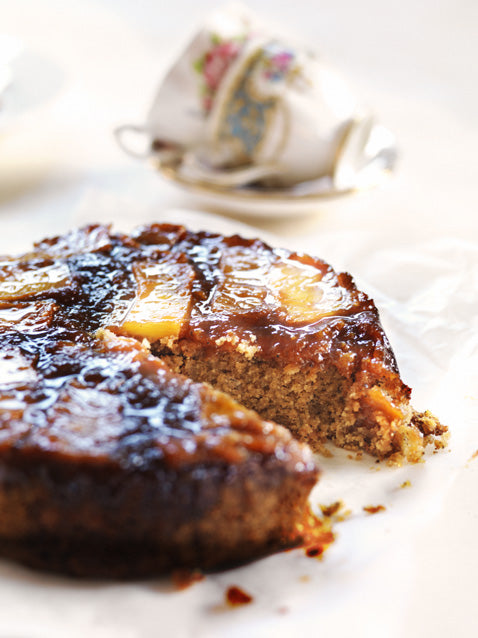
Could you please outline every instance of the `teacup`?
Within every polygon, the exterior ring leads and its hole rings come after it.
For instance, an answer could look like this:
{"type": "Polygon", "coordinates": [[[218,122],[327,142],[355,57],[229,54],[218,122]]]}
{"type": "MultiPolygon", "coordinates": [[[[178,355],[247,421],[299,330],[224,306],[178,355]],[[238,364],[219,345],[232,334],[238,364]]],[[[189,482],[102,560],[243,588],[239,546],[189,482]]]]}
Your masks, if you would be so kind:
{"type": "Polygon", "coordinates": [[[196,31],[185,48],[178,56],[161,81],[154,100],[144,123],[140,125],[127,125],[117,128],[116,135],[121,146],[129,153],[138,157],[148,157],[152,155],[157,157],[170,156],[175,152],[181,154],[205,144],[207,140],[206,126],[215,93],[223,75],[242,47],[246,35],[251,30],[251,13],[240,5],[232,5],[214,12],[206,19],[205,26],[196,31]],[[220,44],[232,42],[236,44],[222,48],[220,44]]]}
{"type": "Polygon", "coordinates": [[[181,176],[191,181],[231,188],[257,182],[267,186],[284,187],[325,177],[340,180],[339,189],[354,187],[356,168],[363,163],[362,155],[374,125],[373,115],[360,104],[340,75],[326,63],[301,47],[290,44],[286,37],[271,32],[244,7],[233,5],[213,13],[175,62],[161,84],[144,126],[140,127],[123,127],[117,131],[120,143],[126,133],[136,130],[146,135],[145,155],[154,157],[164,163],[177,161],[181,176]]]}

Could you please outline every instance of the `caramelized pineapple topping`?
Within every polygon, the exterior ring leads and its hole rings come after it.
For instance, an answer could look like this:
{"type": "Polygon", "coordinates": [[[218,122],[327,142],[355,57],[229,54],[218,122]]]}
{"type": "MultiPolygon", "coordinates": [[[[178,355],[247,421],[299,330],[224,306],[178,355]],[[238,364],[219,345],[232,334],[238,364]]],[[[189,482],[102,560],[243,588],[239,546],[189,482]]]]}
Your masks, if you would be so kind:
{"type": "Polygon", "coordinates": [[[2,261],[0,265],[0,301],[16,301],[39,295],[61,290],[71,285],[70,271],[67,264],[55,261],[35,263],[16,261],[2,261]]]}
{"type": "Polygon", "coordinates": [[[323,272],[315,266],[309,265],[296,259],[286,258],[278,255],[271,263],[271,257],[269,253],[263,257],[249,247],[238,246],[229,249],[221,261],[223,278],[215,293],[212,306],[213,312],[228,312],[241,313],[255,311],[263,305],[280,313],[287,323],[310,323],[335,313],[343,307],[345,290],[330,283],[327,271],[323,272]]]}
{"type": "Polygon", "coordinates": [[[189,314],[191,303],[191,288],[194,277],[194,269],[188,264],[171,260],[160,263],[154,263],[146,261],[134,264],[133,271],[137,284],[137,293],[132,305],[120,325],[122,331],[133,336],[145,338],[151,341],[155,341],[165,337],[172,336],[177,337],[189,314]]]}

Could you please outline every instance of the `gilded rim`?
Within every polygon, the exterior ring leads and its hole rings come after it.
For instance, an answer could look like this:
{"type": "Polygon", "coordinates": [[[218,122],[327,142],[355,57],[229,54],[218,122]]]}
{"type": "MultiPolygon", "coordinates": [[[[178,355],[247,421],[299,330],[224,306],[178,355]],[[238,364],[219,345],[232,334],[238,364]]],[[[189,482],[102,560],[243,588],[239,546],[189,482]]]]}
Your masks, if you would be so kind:
{"type": "Polygon", "coordinates": [[[180,174],[180,163],[170,163],[162,162],[157,158],[151,158],[151,164],[163,177],[188,190],[203,195],[217,195],[241,201],[256,200],[285,203],[313,201],[319,199],[331,199],[356,192],[360,189],[352,188],[344,190],[328,189],[319,186],[317,190],[313,192],[301,193],[296,191],[304,182],[292,187],[281,189],[264,189],[248,187],[231,188],[215,185],[205,181],[188,179],[180,174]]]}

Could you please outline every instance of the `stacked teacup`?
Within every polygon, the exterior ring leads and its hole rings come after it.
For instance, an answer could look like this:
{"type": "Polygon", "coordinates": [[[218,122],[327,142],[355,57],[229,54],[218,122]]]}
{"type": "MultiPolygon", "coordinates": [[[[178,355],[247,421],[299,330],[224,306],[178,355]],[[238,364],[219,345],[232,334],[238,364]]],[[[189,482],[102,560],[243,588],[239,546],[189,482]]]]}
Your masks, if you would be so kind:
{"type": "Polygon", "coordinates": [[[371,110],[362,105],[339,74],[315,54],[271,30],[247,9],[239,5],[232,5],[213,13],[177,59],[161,83],[145,124],[140,127],[121,127],[117,133],[124,146],[124,134],[133,130],[140,131],[147,136],[147,155],[155,158],[159,166],[174,165],[184,181],[226,189],[237,189],[252,184],[261,189],[289,189],[303,183],[318,182],[332,194],[364,186],[364,176],[373,182],[384,170],[391,167],[395,154],[393,137],[377,124],[371,110]]]}

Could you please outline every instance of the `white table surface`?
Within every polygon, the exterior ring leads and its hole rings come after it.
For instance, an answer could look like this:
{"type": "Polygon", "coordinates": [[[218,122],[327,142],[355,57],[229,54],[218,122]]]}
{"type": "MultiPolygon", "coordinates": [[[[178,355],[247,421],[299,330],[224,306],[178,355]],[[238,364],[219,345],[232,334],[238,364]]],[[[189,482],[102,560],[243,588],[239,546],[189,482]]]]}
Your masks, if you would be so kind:
{"type": "MultiPolygon", "coordinates": [[[[376,245],[404,249],[413,254],[425,240],[477,244],[478,54],[478,4],[473,0],[393,0],[389,2],[338,0],[250,0],[249,7],[299,33],[340,68],[398,137],[402,155],[396,174],[383,188],[318,204],[315,213],[284,218],[243,218],[258,229],[278,234],[282,243],[320,254],[340,268],[348,268],[347,254],[338,243],[347,240],[354,258],[376,245]]],[[[0,252],[22,250],[33,239],[63,231],[77,223],[102,217],[100,211],[87,213],[89,203],[128,202],[151,215],[169,208],[196,208],[198,203],[119,151],[110,133],[117,124],[140,121],[148,108],[164,66],[204,13],[217,5],[213,1],[117,0],[0,0],[0,30],[18,36],[25,45],[24,66],[33,76],[24,96],[26,106],[0,127],[0,252]]],[[[333,626],[321,626],[319,617],[312,635],[340,633],[340,618],[356,614],[356,636],[478,636],[476,602],[478,595],[478,459],[460,467],[455,480],[428,524],[356,575],[356,598],[344,600],[333,626]],[[359,594],[375,583],[373,600],[359,594]]],[[[379,266],[375,271],[369,260],[363,271],[353,273],[384,289],[379,266]]],[[[2,634],[2,604],[0,600],[0,638],[18,634],[2,634]]],[[[476,411],[477,389],[469,398],[476,411]]],[[[469,295],[477,295],[477,278],[469,295]]]]}

